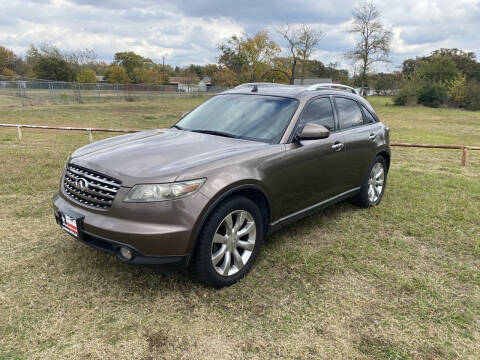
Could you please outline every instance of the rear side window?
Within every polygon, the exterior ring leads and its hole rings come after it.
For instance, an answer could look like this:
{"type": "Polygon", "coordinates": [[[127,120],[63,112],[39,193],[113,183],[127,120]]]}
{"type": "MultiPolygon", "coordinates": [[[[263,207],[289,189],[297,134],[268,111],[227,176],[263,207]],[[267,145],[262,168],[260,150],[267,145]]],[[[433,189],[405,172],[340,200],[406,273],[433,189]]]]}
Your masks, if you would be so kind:
{"type": "Polygon", "coordinates": [[[337,106],[339,122],[340,129],[346,129],[358,126],[363,125],[363,116],[361,111],[357,103],[353,100],[345,98],[336,97],[335,100],[337,106]]]}
{"type": "Polygon", "coordinates": [[[366,118],[366,123],[368,124],[372,124],[376,122],[375,118],[374,118],[368,110],[362,105],[363,110],[366,118]]]}
{"type": "Polygon", "coordinates": [[[301,117],[299,121],[299,128],[303,127],[306,123],[311,122],[321,125],[325,127],[330,131],[335,130],[334,116],[332,106],[329,98],[320,98],[312,101],[308,104],[302,113],[301,117]]]}

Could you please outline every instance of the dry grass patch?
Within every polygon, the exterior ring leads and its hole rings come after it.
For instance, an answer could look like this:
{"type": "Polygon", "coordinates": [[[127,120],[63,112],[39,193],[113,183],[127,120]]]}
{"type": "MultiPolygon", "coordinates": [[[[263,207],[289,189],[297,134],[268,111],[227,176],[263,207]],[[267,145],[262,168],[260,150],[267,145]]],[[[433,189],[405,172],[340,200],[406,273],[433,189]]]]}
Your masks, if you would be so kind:
{"type": "MultiPolygon", "coordinates": [[[[51,213],[50,200],[58,185],[59,173],[68,154],[89,141],[86,134],[25,130],[21,143],[16,138],[16,129],[0,129],[0,320],[0,359],[256,359],[477,359],[480,348],[480,153],[471,152],[467,167],[460,167],[459,151],[395,148],[385,199],[379,207],[365,210],[344,202],[285,228],[269,237],[251,274],[235,286],[218,291],[206,288],[181,273],[166,277],[151,269],[130,266],[77,242],[58,228],[51,213]]],[[[36,117],[34,109],[12,110],[8,115],[11,122],[88,126],[135,127],[151,128],[165,126],[175,117],[198,104],[197,98],[147,103],[126,103],[38,107],[36,117]]],[[[385,121],[391,128],[393,141],[416,142],[409,129],[417,128],[426,136],[421,142],[480,143],[480,114],[416,108],[400,108],[381,105],[386,99],[374,99],[374,104],[385,121]],[[447,138],[452,119],[457,119],[458,134],[469,133],[468,137],[447,138]],[[429,120],[435,129],[427,132],[429,120]]],[[[95,133],[95,138],[109,136],[95,133]]]]}

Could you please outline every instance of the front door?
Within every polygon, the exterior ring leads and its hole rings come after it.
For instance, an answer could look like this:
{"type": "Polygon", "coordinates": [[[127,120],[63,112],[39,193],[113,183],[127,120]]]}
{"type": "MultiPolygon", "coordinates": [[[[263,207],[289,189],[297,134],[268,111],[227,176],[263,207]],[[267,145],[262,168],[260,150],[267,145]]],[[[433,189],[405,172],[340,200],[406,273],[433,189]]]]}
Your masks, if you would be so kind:
{"type": "Polygon", "coordinates": [[[344,180],[346,157],[344,135],[336,130],[334,113],[330,97],[314,98],[307,104],[300,117],[297,128],[296,133],[300,131],[306,123],[311,122],[322,125],[331,131],[329,137],[324,139],[295,141],[287,146],[286,152],[282,156],[282,168],[279,172],[281,179],[276,178],[276,183],[281,185],[276,187],[279,200],[280,216],[285,216],[321,202],[349,190],[344,180]]]}

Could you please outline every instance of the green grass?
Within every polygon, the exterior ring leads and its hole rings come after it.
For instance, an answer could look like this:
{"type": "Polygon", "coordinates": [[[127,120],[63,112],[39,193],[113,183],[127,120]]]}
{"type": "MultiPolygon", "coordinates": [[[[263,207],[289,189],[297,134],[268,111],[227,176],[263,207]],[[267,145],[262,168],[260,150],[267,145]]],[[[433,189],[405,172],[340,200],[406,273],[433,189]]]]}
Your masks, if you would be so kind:
{"type": "MultiPolygon", "coordinates": [[[[469,151],[467,167],[460,167],[460,151],[394,148],[386,195],[379,207],[364,210],[344,202],[294,224],[269,237],[251,274],[235,286],[218,291],[206,288],[182,273],[167,277],[147,268],[128,266],[107,255],[79,243],[60,230],[53,219],[50,202],[56,190],[63,162],[74,149],[88,142],[88,136],[83,133],[24,130],[22,142],[16,139],[16,129],[0,129],[0,355],[0,359],[279,359],[479,359],[480,346],[480,152],[469,151]]],[[[149,102],[10,108],[2,110],[0,122],[129,128],[151,128],[167,126],[181,114],[199,104],[202,99],[179,99],[149,102]]],[[[444,109],[410,108],[386,106],[387,98],[372,98],[372,103],[383,120],[390,126],[392,141],[480,145],[480,113],[444,109]]],[[[95,140],[110,135],[94,134],[95,140]]]]}

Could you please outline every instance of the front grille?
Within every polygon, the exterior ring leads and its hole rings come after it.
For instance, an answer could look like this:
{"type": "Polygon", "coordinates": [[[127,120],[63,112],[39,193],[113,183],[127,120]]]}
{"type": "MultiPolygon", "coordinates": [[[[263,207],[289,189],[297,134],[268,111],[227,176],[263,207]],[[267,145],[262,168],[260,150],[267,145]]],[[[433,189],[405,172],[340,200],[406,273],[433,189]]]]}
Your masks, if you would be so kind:
{"type": "Polygon", "coordinates": [[[63,185],[65,193],[74,200],[83,204],[96,208],[106,209],[110,207],[121,184],[120,181],[105,175],[71,164],[69,164],[65,173],[63,185]]]}

